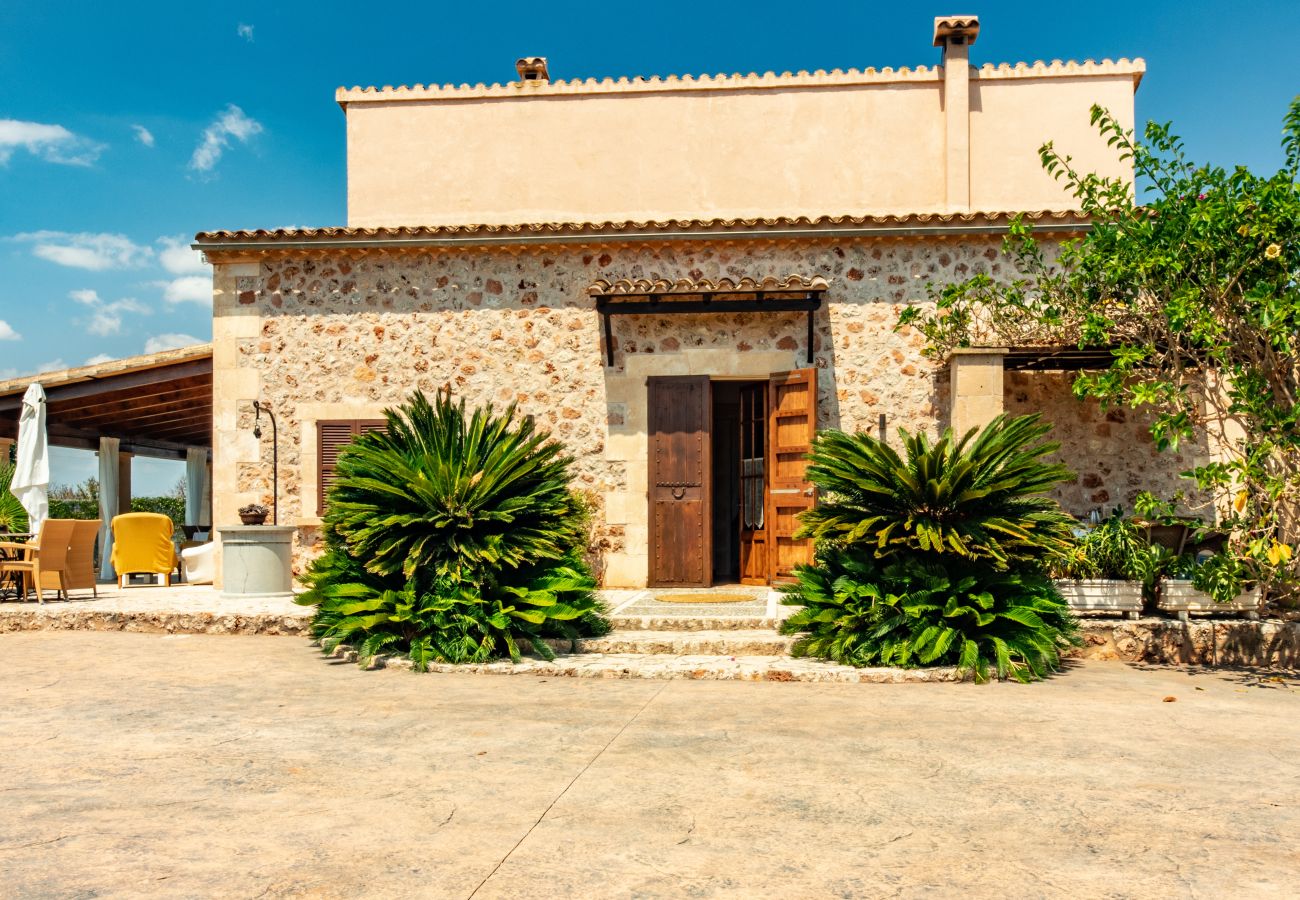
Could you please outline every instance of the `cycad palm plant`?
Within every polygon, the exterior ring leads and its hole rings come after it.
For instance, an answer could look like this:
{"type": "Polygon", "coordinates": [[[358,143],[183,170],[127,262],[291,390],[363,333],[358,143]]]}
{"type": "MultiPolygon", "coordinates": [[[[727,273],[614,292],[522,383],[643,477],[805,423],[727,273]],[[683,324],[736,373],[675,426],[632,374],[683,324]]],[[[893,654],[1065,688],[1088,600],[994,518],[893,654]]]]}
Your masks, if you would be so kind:
{"type": "Polygon", "coordinates": [[[312,630],[328,653],[343,642],[355,645],[363,662],[382,652],[405,652],[419,672],[431,662],[479,662],[502,655],[518,660],[521,645],[549,657],[547,638],[601,634],[609,629],[590,573],[580,555],[586,509],[569,488],[569,457],[529,419],[517,419],[513,406],[498,415],[490,405],[470,412],[444,392],[431,401],[417,393],[402,408],[386,411],[387,431],[364,434],[341,452],[324,519],[326,551],[305,576],[309,589],[298,602],[317,606],[312,630]]]}
{"type": "Polygon", "coordinates": [[[324,524],[339,535],[349,550],[372,574],[427,578],[451,577],[466,580],[537,561],[562,559],[580,535],[580,504],[568,487],[571,460],[548,434],[538,432],[531,417],[517,419],[513,405],[498,415],[489,404],[467,415],[464,401],[455,404],[447,392],[439,392],[433,402],[417,392],[403,408],[386,411],[387,429],[362,435],[339,456],[335,486],[329,497],[324,524]]]}
{"type": "Polygon", "coordinates": [[[880,557],[912,552],[947,554],[988,561],[1001,569],[1018,559],[1040,559],[1068,544],[1073,522],[1045,492],[1072,475],[1065,466],[1042,460],[1060,445],[1040,440],[1051,430],[1035,416],[999,417],[981,431],[973,429],[958,441],[949,428],[933,443],[923,431],[914,435],[901,432],[905,457],[874,436],[830,430],[816,436],[807,475],[823,492],[825,502],[802,516],[801,536],[825,542],[870,546],[880,557]]]}
{"type": "Polygon", "coordinates": [[[0,530],[11,532],[26,532],[28,525],[28,519],[26,511],[10,489],[15,470],[15,466],[6,460],[0,460],[0,530]]]}
{"type": "Polygon", "coordinates": [[[815,439],[807,476],[823,491],[823,504],[801,515],[801,536],[815,538],[818,564],[797,569],[797,582],[784,587],[783,604],[802,607],[783,624],[784,632],[801,634],[794,651],[854,665],[954,665],[983,681],[992,667],[1000,677],[1033,680],[1058,667],[1062,649],[1078,642],[1077,625],[1046,573],[1046,561],[1070,542],[1072,522],[1045,493],[1071,475],[1064,466],[1042,459],[1058,446],[1042,440],[1051,428],[1032,416],[997,418],[978,434],[974,429],[959,440],[948,430],[934,443],[927,436],[902,434],[903,456],[870,435],[826,431],[815,439]]]}
{"type": "Polygon", "coordinates": [[[1043,677],[1058,666],[1061,651],[1079,642],[1077,624],[1049,578],[1041,571],[1002,571],[974,561],[905,555],[886,560],[842,548],[830,548],[822,555],[818,566],[802,569],[798,583],[785,587],[786,601],[800,606],[782,626],[787,633],[801,633],[792,650],[793,655],[823,657],[854,666],[900,666],[951,665],[984,681],[990,672],[1024,682],[1043,677]]]}

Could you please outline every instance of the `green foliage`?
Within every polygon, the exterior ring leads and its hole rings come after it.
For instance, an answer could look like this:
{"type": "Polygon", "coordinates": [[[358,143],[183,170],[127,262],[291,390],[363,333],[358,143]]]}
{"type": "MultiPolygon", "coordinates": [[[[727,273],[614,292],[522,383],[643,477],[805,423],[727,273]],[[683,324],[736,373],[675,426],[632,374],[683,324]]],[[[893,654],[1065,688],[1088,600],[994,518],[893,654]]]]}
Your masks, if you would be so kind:
{"type": "Polygon", "coordinates": [[[309,589],[297,602],[318,607],[311,629],[327,653],[344,642],[355,646],[363,663],[380,653],[404,653],[421,672],[432,662],[480,662],[503,656],[518,660],[523,648],[551,658],[545,639],[601,634],[609,631],[590,571],[581,557],[588,510],[569,488],[569,461],[547,434],[537,432],[531,419],[516,420],[513,406],[498,416],[489,405],[466,416],[465,406],[442,393],[432,402],[417,393],[402,408],[386,411],[387,431],[362,435],[341,453],[324,520],[327,549],[305,576],[309,589]]]}
{"type": "Polygon", "coordinates": [[[562,560],[581,535],[580,503],[569,489],[569,458],[549,435],[537,431],[531,417],[516,421],[514,406],[497,416],[490,405],[466,415],[464,401],[453,403],[448,393],[440,392],[432,404],[423,394],[415,393],[403,408],[386,411],[387,429],[362,435],[339,457],[335,487],[330,494],[324,523],[345,541],[348,551],[376,575],[474,580],[492,572],[542,560],[562,560]]]}
{"type": "Polygon", "coordinates": [[[977,434],[974,428],[958,441],[949,429],[934,443],[923,433],[901,434],[905,459],[886,443],[866,434],[851,435],[833,430],[821,432],[815,439],[807,475],[825,494],[822,504],[802,515],[799,536],[827,542],[869,545],[881,556],[915,553],[949,554],[988,562],[1003,570],[1017,560],[1040,558],[1067,546],[1073,522],[1043,493],[1072,476],[1064,466],[1041,459],[1059,446],[1041,440],[1051,428],[1035,416],[1001,417],[977,434]]]}
{"type": "Polygon", "coordinates": [[[823,657],[854,666],[900,666],[952,665],[985,681],[992,670],[1001,679],[1010,677],[1026,683],[1058,669],[1062,650],[1080,643],[1077,624],[1050,579],[1041,571],[997,571],[982,561],[945,555],[908,553],[881,560],[864,547],[830,547],[821,554],[817,566],[800,568],[797,583],[782,586],[784,604],[801,606],[781,627],[785,633],[803,633],[793,646],[793,655],[823,657]]]}
{"type": "Polygon", "coordinates": [[[1124,515],[1122,508],[1116,508],[1110,516],[1051,560],[1051,567],[1055,577],[1069,579],[1142,580],[1147,570],[1150,545],[1132,519],[1124,515]]]}
{"type": "Polygon", "coordinates": [[[6,531],[12,533],[23,533],[27,531],[28,520],[26,511],[12,493],[10,487],[15,471],[15,466],[6,460],[0,460],[0,531],[6,531]]]}
{"type": "Polygon", "coordinates": [[[1059,666],[1061,650],[1077,641],[1077,625],[1047,574],[1046,561],[1069,545],[1072,521],[1044,494],[1071,475],[1063,466],[1042,461],[1057,446],[1041,441],[1050,428],[1031,416],[999,419],[957,441],[949,431],[933,444],[923,435],[901,434],[905,456],[871,436],[824,432],[815,441],[807,476],[825,493],[822,505],[801,515],[802,534],[816,538],[817,564],[796,568],[797,583],[783,587],[783,604],[801,607],[782,625],[785,633],[801,633],[794,652],[854,665],[952,665],[984,681],[993,670],[999,678],[1037,679],[1059,666]]]}
{"type": "Polygon", "coordinates": [[[1023,218],[1014,221],[1006,246],[1016,275],[998,282],[984,274],[930,293],[933,305],[909,307],[899,326],[916,326],[924,335],[934,356],[972,345],[1050,344],[1111,349],[1108,367],[1078,376],[1075,395],[1152,412],[1151,434],[1160,450],[1175,450],[1188,439],[1207,440],[1228,450],[1227,458],[1201,464],[1184,475],[1219,513],[1218,527],[1231,531],[1229,551],[1250,575],[1284,592],[1300,581],[1300,379],[1300,182],[1300,100],[1297,96],[1286,115],[1283,132],[1284,167],[1272,175],[1191,163],[1169,125],[1148,124],[1141,141],[1105,110],[1094,107],[1091,120],[1121,159],[1132,161],[1142,201],[1125,180],[1082,173],[1049,143],[1040,152],[1044,168],[1068,188],[1093,224],[1086,237],[1062,244],[1055,255],[1039,243],[1023,218]]]}

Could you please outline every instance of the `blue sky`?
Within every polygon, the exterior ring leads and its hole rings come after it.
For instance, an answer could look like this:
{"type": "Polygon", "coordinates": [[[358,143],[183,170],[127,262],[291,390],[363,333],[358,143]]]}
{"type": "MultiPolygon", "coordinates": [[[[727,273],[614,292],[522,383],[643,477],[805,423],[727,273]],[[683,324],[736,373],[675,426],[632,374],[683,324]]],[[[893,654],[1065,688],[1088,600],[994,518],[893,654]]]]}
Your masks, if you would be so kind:
{"type": "Polygon", "coordinates": [[[198,229],[342,224],[345,220],[344,117],[332,97],[337,85],[506,81],[519,55],[547,55],[554,78],[935,64],[939,51],[929,46],[933,15],[975,12],[983,31],[971,54],[975,63],[1144,56],[1149,70],[1137,95],[1138,119],[1173,120],[1194,158],[1276,169],[1281,118],[1291,97],[1300,92],[1300,75],[1280,36],[1294,18],[1297,2],[1092,2],[1069,7],[1027,3],[734,2],[467,3],[105,3],[22,0],[0,4],[0,253],[0,378],[210,338],[206,270],[184,246],[198,229]]]}

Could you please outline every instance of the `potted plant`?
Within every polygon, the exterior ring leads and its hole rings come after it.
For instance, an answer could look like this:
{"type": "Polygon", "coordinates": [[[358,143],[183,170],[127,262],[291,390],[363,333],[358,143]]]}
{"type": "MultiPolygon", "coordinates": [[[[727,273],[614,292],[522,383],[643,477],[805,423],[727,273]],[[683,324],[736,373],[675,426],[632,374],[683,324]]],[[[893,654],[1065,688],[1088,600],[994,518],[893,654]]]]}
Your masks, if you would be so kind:
{"type": "Polygon", "coordinates": [[[263,525],[269,513],[269,508],[260,504],[249,504],[239,509],[239,513],[241,520],[244,525],[263,525]]]}
{"type": "Polygon", "coordinates": [[[1157,605],[1160,610],[1176,613],[1180,620],[1186,621],[1191,614],[1210,614],[1228,612],[1245,612],[1247,619],[1258,619],[1261,605],[1260,591],[1257,585],[1249,585],[1249,573],[1238,558],[1226,552],[1211,553],[1203,552],[1196,555],[1186,554],[1175,559],[1166,569],[1160,581],[1157,605]]]}
{"type": "Polygon", "coordinates": [[[1150,547],[1143,539],[1139,527],[1118,508],[1111,516],[1081,536],[1078,541],[1052,561],[1051,569],[1058,588],[1072,610],[1079,612],[1119,612],[1130,618],[1137,618],[1143,609],[1143,581],[1149,567],[1150,547]]]}

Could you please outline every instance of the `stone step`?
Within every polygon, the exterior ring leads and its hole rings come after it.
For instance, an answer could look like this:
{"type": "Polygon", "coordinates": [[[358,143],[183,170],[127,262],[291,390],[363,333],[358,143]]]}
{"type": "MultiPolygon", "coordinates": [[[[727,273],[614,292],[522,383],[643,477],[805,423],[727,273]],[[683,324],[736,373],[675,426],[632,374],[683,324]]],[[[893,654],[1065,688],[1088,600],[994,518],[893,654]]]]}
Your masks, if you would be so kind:
{"type": "Polygon", "coordinates": [[[704,631],[763,630],[775,631],[779,624],[779,619],[761,616],[643,616],[616,615],[609,617],[615,629],[622,631],[646,631],[669,632],[704,631]]]}
{"type": "MultiPolygon", "coordinates": [[[[605,654],[583,653],[557,656],[552,662],[528,657],[519,663],[503,662],[458,665],[436,664],[430,666],[429,672],[445,674],[485,674],[612,679],[715,680],[840,683],[883,683],[952,682],[961,680],[951,668],[934,669],[856,668],[813,660],[770,655],[701,655],[605,654]]],[[[373,668],[411,669],[409,659],[382,656],[374,661],[373,668]]]]}
{"type": "Polygon", "coordinates": [[[579,654],[623,654],[656,655],[780,656],[788,653],[794,638],[780,635],[770,629],[732,629],[728,630],[616,630],[603,637],[581,639],[573,642],[573,652],[579,654]]]}

